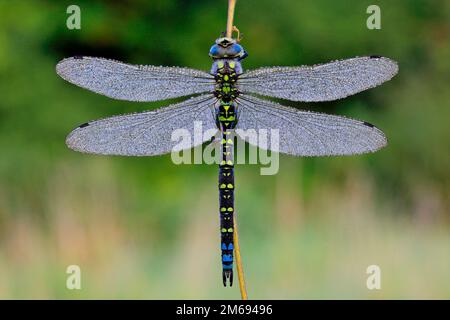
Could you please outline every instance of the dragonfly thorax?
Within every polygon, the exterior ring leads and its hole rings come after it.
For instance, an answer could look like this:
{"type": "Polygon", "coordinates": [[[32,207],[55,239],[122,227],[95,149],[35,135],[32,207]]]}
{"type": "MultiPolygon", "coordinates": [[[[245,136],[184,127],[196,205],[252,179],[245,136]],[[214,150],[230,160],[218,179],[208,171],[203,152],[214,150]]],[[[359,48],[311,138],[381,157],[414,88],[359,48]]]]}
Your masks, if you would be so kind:
{"type": "Polygon", "coordinates": [[[238,77],[242,72],[242,68],[240,62],[235,60],[222,59],[214,62],[211,73],[215,76],[215,80],[216,84],[214,93],[217,99],[222,100],[226,102],[236,99],[239,94],[239,92],[236,87],[236,83],[238,79],[238,77]]]}

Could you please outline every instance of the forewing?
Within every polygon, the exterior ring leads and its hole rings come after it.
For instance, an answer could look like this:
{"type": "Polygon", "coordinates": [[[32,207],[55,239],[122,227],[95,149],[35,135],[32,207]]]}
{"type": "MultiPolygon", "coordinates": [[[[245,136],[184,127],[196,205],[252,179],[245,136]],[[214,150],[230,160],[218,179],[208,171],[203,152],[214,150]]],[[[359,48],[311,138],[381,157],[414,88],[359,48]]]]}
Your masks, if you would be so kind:
{"type": "Polygon", "coordinates": [[[67,146],[74,150],[86,153],[109,155],[140,156],[153,156],[186,149],[197,146],[210,139],[217,131],[213,115],[211,110],[216,100],[212,95],[202,95],[177,104],[151,111],[117,116],[85,123],[71,132],[66,140],[67,146]],[[171,136],[175,129],[180,129],[184,131],[178,131],[179,135],[171,136]]]}
{"type": "Polygon", "coordinates": [[[370,57],[360,57],[332,62],[324,64],[312,66],[290,67],[273,67],[257,69],[243,74],[239,77],[238,84],[240,91],[244,93],[252,93],[295,101],[304,101],[308,102],[327,101],[340,99],[379,85],[386,81],[390,80],[398,71],[398,67],[396,62],[390,59],[376,56],[370,57]]]}
{"type": "Polygon", "coordinates": [[[84,57],[73,57],[62,60],[58,63],[56,67],[57,74],[66,80],[81,87],[106,96],[116,99],[134,101],[154,101],[190,95],[199,93],[210,92],[214,90],[214,77],[206,72],[185,68],[148,66],[132,65],[117,61],[102,58],[84,57]]]}
{"type": "Polygon", "coordinates": [[[382,131],[368,123],[344,117],[312,112],[302,111],[250,96],[243,95],[238,100],[239,118],[236,132],[241,138],[258,147],[296,156],[323,156],[359,154],[377,151],[388,143],[382,131]],[[260,133],[257,141],[251,141],[245,134],[250,128],[260,133]],[[267,145],[261,137],[261,133],[267,133],[268,143],[267,145]],[[275,145],[271,145],[274,141],[275,145]]]}

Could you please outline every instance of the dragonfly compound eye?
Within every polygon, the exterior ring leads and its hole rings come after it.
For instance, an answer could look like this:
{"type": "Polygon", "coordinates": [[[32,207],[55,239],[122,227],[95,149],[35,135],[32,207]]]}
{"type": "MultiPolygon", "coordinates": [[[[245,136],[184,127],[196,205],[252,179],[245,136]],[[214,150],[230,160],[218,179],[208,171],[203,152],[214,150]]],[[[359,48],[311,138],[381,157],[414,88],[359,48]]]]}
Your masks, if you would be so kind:
{"type": "Polygon", "coordinates": [[[215,45],[212,46],[209,53],[209,56],[213,58],[219,58],[220,55],[219,46],[215,44],[215,45]]]}
{"type": "Polygon", "coordinates": [[[213,59],[230,58],[243,58],[246,53],[242,46],[237,43],[236,44],[236,40],[229,38],[220,38],[216,40],[216,42],[211,48],[209,54],[213,59]]]}

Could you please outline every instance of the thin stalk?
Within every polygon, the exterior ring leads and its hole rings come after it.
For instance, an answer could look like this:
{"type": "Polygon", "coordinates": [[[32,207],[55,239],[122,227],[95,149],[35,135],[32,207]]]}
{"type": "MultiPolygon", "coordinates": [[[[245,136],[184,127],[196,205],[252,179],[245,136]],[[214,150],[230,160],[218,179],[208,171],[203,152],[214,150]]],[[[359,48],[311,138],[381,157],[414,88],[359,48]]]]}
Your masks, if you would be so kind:
{"type": "MultiPolygon", "coordinates": [[[[239,286],[242,300],[247,300],[248,298],[246,288],[241,255],[239,242],[237,222],[236,214],[235,212],[233,220],[234,228],[233,227],[234,233],[234,248],[236,259],[236,267],[237,269],[239,286]]],[[[231,38],[234,28],[233,22],[236,2],[238,0],[229,0],[227,22],[226,37],[231,38]]]]}
{"type": "Polygon", "coordinates": [[[248,298],[245,283],[244,275],[240,250],[238,233],[236,213],[234,215],[234,247],[236,259],[236,264],[238,276],[239,286],[242,299],[243,300],[247,300],[248,298]]]}
{"type": "Polygon", "coordinates": [[[235,5],[237,0],[229,0],[228,12],[227,27],[226,33],[226,37],[230,38],[232,37],[233,27],[234,13],[235,9],[235,5]]]}

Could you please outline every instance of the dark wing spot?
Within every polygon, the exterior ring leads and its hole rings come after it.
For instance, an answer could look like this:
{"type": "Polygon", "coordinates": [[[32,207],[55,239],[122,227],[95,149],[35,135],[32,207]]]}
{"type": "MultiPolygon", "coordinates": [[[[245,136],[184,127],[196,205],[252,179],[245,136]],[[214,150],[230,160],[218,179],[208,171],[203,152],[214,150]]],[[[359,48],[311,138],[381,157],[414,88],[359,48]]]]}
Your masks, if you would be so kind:
{"type": "Polygon", "coordinates": [[[73,56],[74,59],[80,59],[80,60],[84,58],[83,56],[77,55],[78,56],[73,56]]]}
{"type": "Polygon", "coordinates": [[[79,128],[83,128],[89,126],[89,123],[85,123],[81,125],[80,124],[79,128]]]}
{"type": "Polygon", "coordinates": [[[371,54],[370,59],[378,59],[382,57],[378,55],[377,55],[372,55],[371,54]]]}
{"type": "Polygon", "coordinates": [[[363,124],[371,128],[374,128],[375,126],[369,123],[364,121],[363,124]]]}

